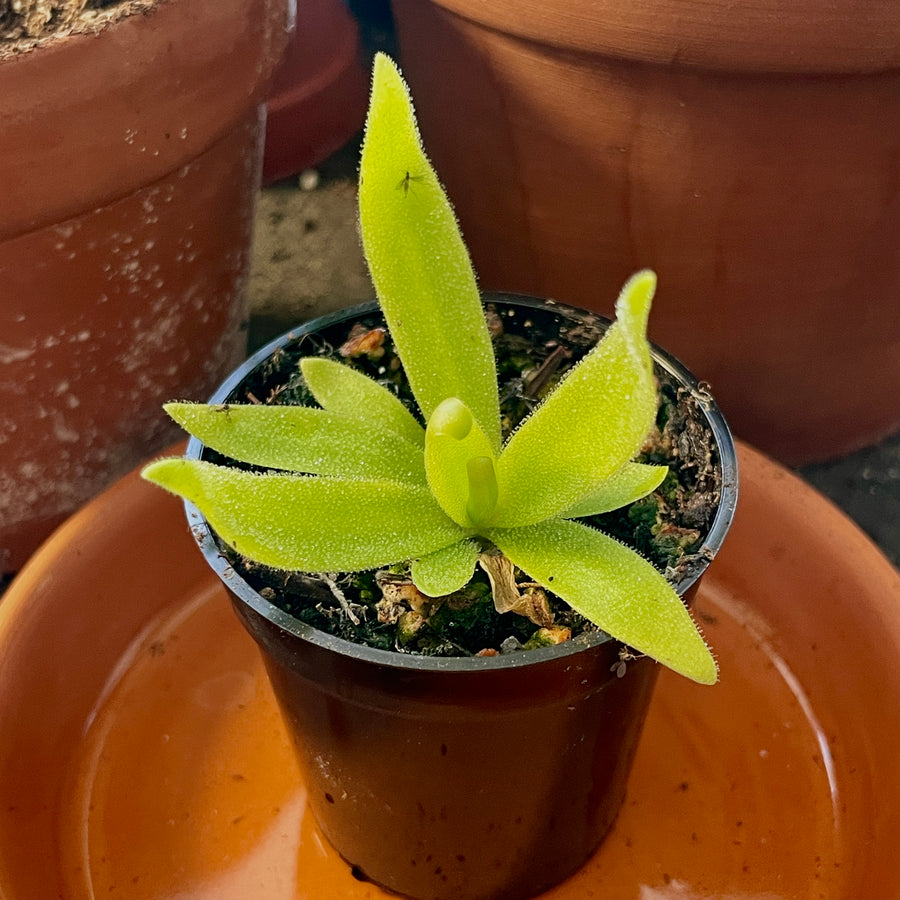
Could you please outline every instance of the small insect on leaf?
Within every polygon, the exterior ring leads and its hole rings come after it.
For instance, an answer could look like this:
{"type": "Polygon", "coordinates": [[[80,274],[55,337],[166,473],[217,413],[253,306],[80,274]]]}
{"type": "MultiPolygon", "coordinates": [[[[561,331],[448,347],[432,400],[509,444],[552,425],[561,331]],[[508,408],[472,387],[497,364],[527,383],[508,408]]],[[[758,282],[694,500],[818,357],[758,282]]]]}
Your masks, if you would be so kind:
{"type": "Polygon", "coordinates": [[[458,397],[469,408],[497,452],[500,448],[500,422],[496,366],[472,264],[451,206],[422,147],[409,92],[395,64],[381,53],[373,61],[373,86],[360,162],[359,202],[360,230],[364,253],[389,331],[424,420],[448,397],[458,397]]]}
{"type": "Polygon", "coordinates": [[[410,183],[412,182],[423,183],[425,179],[423,175],[416,175],[412,174],[407,170],[404,176],[398,184],[397,187],[398,190],[403,190],[404,196],[408,195],[410,188],[410,183]]]}

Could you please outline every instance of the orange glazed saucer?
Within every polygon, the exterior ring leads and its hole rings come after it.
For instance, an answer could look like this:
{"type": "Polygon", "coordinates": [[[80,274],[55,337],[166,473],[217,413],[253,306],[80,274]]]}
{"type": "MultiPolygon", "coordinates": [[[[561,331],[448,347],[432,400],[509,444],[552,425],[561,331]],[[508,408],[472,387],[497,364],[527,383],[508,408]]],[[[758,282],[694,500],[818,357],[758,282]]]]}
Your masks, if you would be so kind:
{"type": "MultiPolygon", "coordinates": [[[[0,601],[0,899],[13,900],[124,898],[131,900],[282,900],[384,897],[379,889],[358,880],[318,833],[255,645],[237,621],[223,589],[193,544],[179,503],[131,474],[75,515],[39,551],[0,601]]],[[[657,900],[900,897],[900,873],[893,855],[900,824],[897,752],[900,741],[900,576],[853,524],[806,484],[745,446],[740,446],[741,498],[730,538],[701,585],[696,611],[721,664],[721,683],[708,689],[662,672],[619,820],[601,848],[579,873],[543,896],[555,900],[657,900]]]]}

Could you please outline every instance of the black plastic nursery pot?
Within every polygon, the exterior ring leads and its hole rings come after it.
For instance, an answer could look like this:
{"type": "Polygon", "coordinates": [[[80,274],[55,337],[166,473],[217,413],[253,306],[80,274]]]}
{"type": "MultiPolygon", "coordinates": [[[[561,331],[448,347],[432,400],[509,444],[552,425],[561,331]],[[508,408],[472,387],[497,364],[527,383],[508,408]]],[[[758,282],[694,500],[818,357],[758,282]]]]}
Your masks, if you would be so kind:
{"type": "MultiPolygon", "coordinates": [[[[311,809],[322,832],[360,877],[414,898],[526,898],[545,890],[575,872],[603,840],[617,816],[659,669],[655,661],[640,657],[620,666],[621,644],[601,632],[585,633],[556,646],[485,657],[423,656],[357,644],[307,625],[271,602],[235,570],[200,512],[188,503],[188,518],[207,560],[229,590],[236,613],[260,647],[274,691],[298,755],[311,809]]],[[[702,575],[726,536],[736,504],[737,476],[734,444],[724,419],[704,388],[676,360],[653,348],[657,373],[690,394],[705,417],[722,470],[718,502],[697,563],[675,585],[686,603],[690,603],[702,575]]],[[[212,403],[247,402],[246,385],[287,349],[301,344],[306,355],[323,345],[337,345],[356,319],[380,315],[374,303],[317,319],[270,343],[234,372],[211,399],[212,403]]],[[[608,321],[561,304],[493,293],[483,299],[526,334],[532,321],[553,322],[562,335],[587,323],[604,328],[608,321]]],[[[199,441],[191,440],[187,455],[196,458],[207,452],[199,441]]]]}

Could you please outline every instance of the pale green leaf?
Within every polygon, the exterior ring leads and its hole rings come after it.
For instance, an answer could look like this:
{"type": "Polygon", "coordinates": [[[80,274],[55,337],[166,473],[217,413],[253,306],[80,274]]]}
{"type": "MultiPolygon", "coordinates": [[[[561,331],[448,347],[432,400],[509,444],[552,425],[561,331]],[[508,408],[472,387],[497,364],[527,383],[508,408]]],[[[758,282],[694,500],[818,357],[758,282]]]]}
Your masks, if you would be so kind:
{"type": "Polygon", "coordinates": [[[471,263],[453,212],[422,147],[408,91],[393,63],[381,53],[375,57],[373,85],[360,166],[359,204],[362,241],[376,293],[411,386],[426,421],[444,399],[458,396],[471,410],[495,448],[499,449],[500,423],[496,372],[493,352],[471,263]]]}
{"type": "Polygon", "coordinates": [[[424,429],[399,399],[385,387],[357,370],[333,360],[320,357],[308,357],[300,360],[300,369],[309,388],[317,402],[328,411],[352,417],[393,432],[417,446],[424,446],[424,429]]]}
{"type": "Polygon", "coordinates": [[[256,474],[194,460],[176,458],[157,461],[144,468],[143,477],[195,503],[224,541],[249,558],[270,566],[302,572],[361,571],[422,557],[466,538],[468,534],[443,513],[426,488],[382,480],[362,481],[276,473],[256,474]]]}
{"type": "Polygon", "coordinates": [[[569,519],[597,515],[617,509],[634,502],[655,490],[664,480],[668,471],[668,466],[658,466],[635,463],[628,463],[621,469],[606,479],[592,492],[561,513],[561,517],[569,519]]]}
{"type": "Polygon", "coordinates": [[[471,578],[481,549],[476,541],[462,541],[415,560],[411,563],[411,577],[417,588],[424,594],[431,597],[441,597],[465,587],[471,578]]]}
{"type": "Polygon", "coordinates": [[[653,425],[657,407],[657,391],[646,336],[646,321],[655,286],[655,275],[647,271],[636,274],[624,287],[617,304],[617,320],[596,347],[573,369],[509,440],[498,461],[498,474],[501,500],[492,524],[503,527],[518,527],[547,519],[570,507],[635,456],[653,425]]]}
{"type": "Polygon", "coordinates": [[[488,517],[497,501],[497,482],[493,471],[494,457],[491,443],[465,405],[457,398],[449,398],[440,404],[430,418],[426,431],[425,462],[428,484],[434,496],[447,514],[462,526],[474,526],[488,517]]]}
{"type": "Polygon", "coordinates": [[[394,433],[346,416],[320,409],[300,406],[169,403],[164,407],[174,420],[210,448],[233,459],[256,465],[304,473],[346,477],[391,479],[425,485],[423,450],[394,433]]]}
{"type": "Polygon", "coordinates": [[[493,531],[488,535],[505,554],[530,577],[552,591],[613,637],[697,682],[711,684],[718,680],[716,663],[685,606],[673,588],[653,566],[633,551],[604,534],[580,523],[557,519],[524,528],[493,531]]]}

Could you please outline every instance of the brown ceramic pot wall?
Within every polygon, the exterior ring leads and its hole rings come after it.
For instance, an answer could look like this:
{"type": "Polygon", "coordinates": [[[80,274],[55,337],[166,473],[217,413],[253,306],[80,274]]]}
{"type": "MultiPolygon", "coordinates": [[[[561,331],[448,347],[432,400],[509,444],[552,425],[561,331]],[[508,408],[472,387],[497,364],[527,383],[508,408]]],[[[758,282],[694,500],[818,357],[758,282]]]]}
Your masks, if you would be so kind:
{"type": "Polygon", "coordinates": [[[134,15],[112,19],[96,30],[52,39],[19,53],[0,56],[0,183],[4,199],[0,215],[0,570],[15,570],[58,522],[107,484],[173,438],[159,408],[163,400],[210,390],[245,354],[245,283],[262,151],[262,101],[288,36],[291,18],[290,0],[165,0],[143,3],[134,15]]]}
{"type": "Polygon", "coordinates": [[[900,427],[900,243],[900,194],[896,182],[900,147],[900,5],[888,2],[711,3],[700,0],[646,0],[638,4],[520,0],[494,4],[460,0],[393,0],[404,72],[410,82],[425,143],[454,203],[483,287],[531,292],[609,313],[623,278],[642,265],[657,269],[661,286],[654,306],[653,337],[709,379],[736,433],[792,464],[840,455],[900,427]]]}
{"type": "Polygon", "coordinates": [[[298,10],[297,27],[273,83],[267,106],[267,123],[263,170],[263,181],[268,183],[284,178],[320,162],[343,146],[352,136],[363,128],[368,100],[368,76],[363,64],[358,25],[343,0],[304,0],[298,10]]]}
{"type": "MultiPolygon", "coordinates": [[[[233,570],[198,511],[188,504],[188,519],[207,559],[228,590],[238,616],[260,646],[273,689],[298,754],[310,806],[324,834],[360,875],[401,894],[425,900],[513,900],[529,897],[573,874],[605,837],[619,810],[659,667],[646,657],[628,665],[623,679],[614,674],[621,645],[601,634],[586,635],[556,647],[491,658],[431,658],[364,647],[316,630],[271,604],[233,570]]],[[[357,313],[376,311],[373,304],[318,319],[269,344],[232,374],[209,401],[215,403],[244,400],[250,374],[263,369],[274,350],[318,334],[318,339],[338,346],[357,313]]],[[[725,538],[735,508],[737,471],[732,440],[719,411],[706,395],[702,402],[722,463],[723,485],[719,508],[706,541],[711,560],[725,538]]],[[[527,299],[490,295],[499,310],[512,306],[526,334],[529,321],[568,325],[585,321],[580,311],[527,299]]],[[[676,362],[656,349],[655,363],[691,390],[698,383],[676,362]]],[[[689,603],[706,564],[677,585],[689,603]]],[[[276,375],[252,388],[266,392],[279,382],[276,375]]],[[[193,439],[187,456],[202,456],[204,447],[193,439]]]]}

